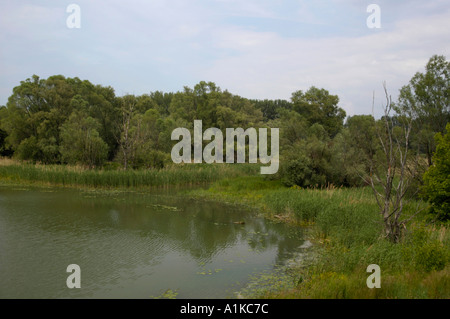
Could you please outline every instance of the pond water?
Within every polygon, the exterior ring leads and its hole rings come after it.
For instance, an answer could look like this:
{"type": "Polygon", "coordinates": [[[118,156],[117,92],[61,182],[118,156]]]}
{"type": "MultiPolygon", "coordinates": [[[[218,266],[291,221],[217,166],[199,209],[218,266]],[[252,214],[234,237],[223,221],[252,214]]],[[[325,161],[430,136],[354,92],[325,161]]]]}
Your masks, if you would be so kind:
{"type": "Polygon", "coordinates": [[[296,252],[303,242],[301,230],[283,224],[270,222],[253,211],[221,203],[192,200],[173,191],[138,192],[98,191],[87,191],[71,189],[0,187],[0,298],[154,298],[173,294],[178,298],[233,298],[236,291],[244,287],[251,276],[281,265],[296,252]],[[78,264],[81,270],[81,289],[69,289],[65,283],[69,275],[66,271],[69,264],[78,264]]]}

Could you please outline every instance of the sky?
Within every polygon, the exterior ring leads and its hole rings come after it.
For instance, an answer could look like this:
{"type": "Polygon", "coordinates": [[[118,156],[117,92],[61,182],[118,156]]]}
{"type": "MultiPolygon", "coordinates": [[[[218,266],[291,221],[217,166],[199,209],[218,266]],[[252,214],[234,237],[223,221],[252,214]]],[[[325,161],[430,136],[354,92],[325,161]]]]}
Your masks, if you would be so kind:
{"type": "Polygon", "coordinates": [[[59,74],[113,87],[117,95],[132,94],[140,95],[156,91],[173,92],[182,91],[184,86],[193,87],[200,81],[210,81],[234,94],[253,99],[290,99],[292,93],[298,90],[306,91],[312,86],[325,89],[340,97],[340,105],[349,115],[364,114],[381,114],[384,99],[383,81],[395,101],[401,87],[407,84],[415,72],[423,72],[428,59],[436,54],[450,58],[450,1],[446,0],[369,0],[130,0],[126,1],[114,0],[53,0],[0,0],[0,105],[5,105],[15,86],[35,74],[43,78],[59,74]],[[377,4],[380,9],[380,28],[369,28],[366,21],[373,12],[366,12],[369,4],[377,4]],[[73,12],[66,12],[70,4],[79,5],[80,28],[69,28],[67,22],[73,12]],[[372,100],[374,92],[376,103],[373,111],[372,100]]]}

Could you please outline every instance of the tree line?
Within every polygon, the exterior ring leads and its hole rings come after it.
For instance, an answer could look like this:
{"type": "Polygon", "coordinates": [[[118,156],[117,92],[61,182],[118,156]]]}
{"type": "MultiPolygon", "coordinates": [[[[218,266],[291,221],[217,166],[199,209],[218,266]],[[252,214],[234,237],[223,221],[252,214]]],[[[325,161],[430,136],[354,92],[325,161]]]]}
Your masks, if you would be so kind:
{"type": "Polygon", "coordinates": [[[171,132],[178,127],[186,127],[192,129],[194,120],[202,119],[204,127],[215,127],[224,130],[228,127],[270,127],[286,125],[287,130],[293,123],[298,133],[302,134],[303,127],[287,119],[297,115],[307,127],[314,123],[324,129],[330,138],[334,137],[343,127],[346,112],[338,106],[339,98],[326,90],[312,87],[306,92],[296,91],[291,100],[251,100],[220,89],[215,83],[202,81],[192,88],[186,87],[181,92],[167,93],[158,91],[138,96],[134,95],[116,96],[113,88],[93,84],[88,81],[56,75],[43,80],[35,75],[14,88],[6,106],[0,109],[0,136],[2,155],[13,156],[19,159],[46,164],[79,164],[91,167],[101,167],[109,162],[119,163],[125,168],[162,167],[169,162],[168,156],[172,147],[171,132]]]}
{"type": "Polygon", "coordinates": [[[0,155],[47,164],[78,164],[93,168],[112,169],[161,168],[171,163],[170,153],[174,143],[171,139],[171,132],[178,127],[193,129],[193,121],[202,119],[204,127],[215,127],[224,130],[228,127],[280,128],[280,170],[275,178],[280,178],[286,186],[319,187],[329,185],[360,186],[371,182],[366,178],[386,169],[386,155],[383,149],[383,139],[389,136],[404,147],[407,142],[408,158],[403,165],[416,182],[415,189],[423,183],[423,175],[433,164],[433,155],[436,151],[436,141],[445,141],[444,137],[434,138],[437,133],[444,134],[450,118],[450,64],[444,56],[435,55],[429,59],[424,72],[417,72],[401,90],[397,101],[390,101],[391,112],[378,119],[371,115],[358,115],[347,117],[345,112],[339,105],[339,97],[322,88],[312,87],[305,91],[301,90],[292,93],[290,100],[258,100],[245,98],[222,89],[213,82],[202,81],[191,88],[187,86],[175,93],[156,91],[141,95],[116,96],[113,87],[92,84],[88,81],[56,75],[43,80],[35,74],[15,87],[5,106],[0,108],[0,155]],[[411,123],[407,141],[399,139],[406,122],[411,123]],[[387,119],[390,126],[385,126],[387,119]]]}

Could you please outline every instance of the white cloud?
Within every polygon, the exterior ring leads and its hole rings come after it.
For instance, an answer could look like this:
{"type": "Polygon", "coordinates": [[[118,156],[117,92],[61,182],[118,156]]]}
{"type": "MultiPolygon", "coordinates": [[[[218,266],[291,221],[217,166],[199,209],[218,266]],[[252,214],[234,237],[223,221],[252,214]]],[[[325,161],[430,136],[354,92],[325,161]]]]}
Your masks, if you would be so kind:
{"type": "Polygon", "coordinates": [[[299,89],[306,90],[312,85],[325,88],[341,97],[341,104],[350,114],[371,112],[371,99],[373,89],[381,96],[382,81],[386,80],[390,92],[395,96],[402,85],[406,84],[414,73],[422,69],[432,54],[448,54],[450,34],[448,23],[450,16],[448,1],[378,1],[382,9],[382,30],[368,30],[365,25],[367,15],[365,8],[370,1],[350,0],[309,1],[265,0],[191,0],[77,1],[81,8],[82,29],[70,30],[64,25],[68,14],[64,11],[70,1],[53,2],[45,1],[25,1],[21,2],[12,1],[0,3],[0,42],[0,104],[5,103],[14,86],[34,73],[44,77],[54,74],[79,77],[95,83],[113,86],[118,94],[122,92],[147,93],[152,90],[182,90],[183,85],[193,86],[200,80],[214,81],[222,88],[243,96],[253,98],[290,98],[291,93],[299,89]]]}
{"type": "Polygon", "coordinates": [[[382,82],[386,81],[390,92],[394,97],[400,88],[407,83],[413,74],[423,68],[429,58],[434,54],[445,54],[450,52],[450,43],[442,39],[450,39],[450,31],[447,27],[450,16],[449,11],[431,16],[407,19],[398,21],[393,29],[369,33],[359,37],[337,37],[316,39],[286,38],[272,32],[258,32],[246,29],[230,28],[215,32],[215,45],[220,48],[229,49],[237,53],[216,60],[213,66],[201,73],[203,77],[214,79],[222,86],[240,95],[257,98],[289,98],[293,91],[299,89],[305,90],[313,85],[325,88],[341,97],[342,105],[350,114],[371,112],[371,98],[373,89],[382,94],[382,82]]]}

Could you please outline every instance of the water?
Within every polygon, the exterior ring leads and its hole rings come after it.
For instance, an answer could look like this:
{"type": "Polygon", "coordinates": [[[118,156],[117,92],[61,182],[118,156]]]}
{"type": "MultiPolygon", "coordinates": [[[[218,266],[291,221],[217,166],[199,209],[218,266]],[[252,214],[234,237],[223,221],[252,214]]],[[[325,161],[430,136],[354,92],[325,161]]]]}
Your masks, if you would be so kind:
{"type": "Polygon", "coordinates": [[[0,186],[0,298],[152,298],[166,296],[166,292],[174,292],[177,298],[220,298],[235,297],[234,293],[248,282],[251,275],[270,270],[290,258],[303,243],[300,231],[286,225],[273,223],[259,216],[254,212],[233,206],[212,202],[196,201],[172,192],[100,192],[63,189],[6,188],[0,186]],[[66,270],[69,264],[78,264],[81,269],[81,289],[69,289],[65,283],[69,274],[66,270]]]}

